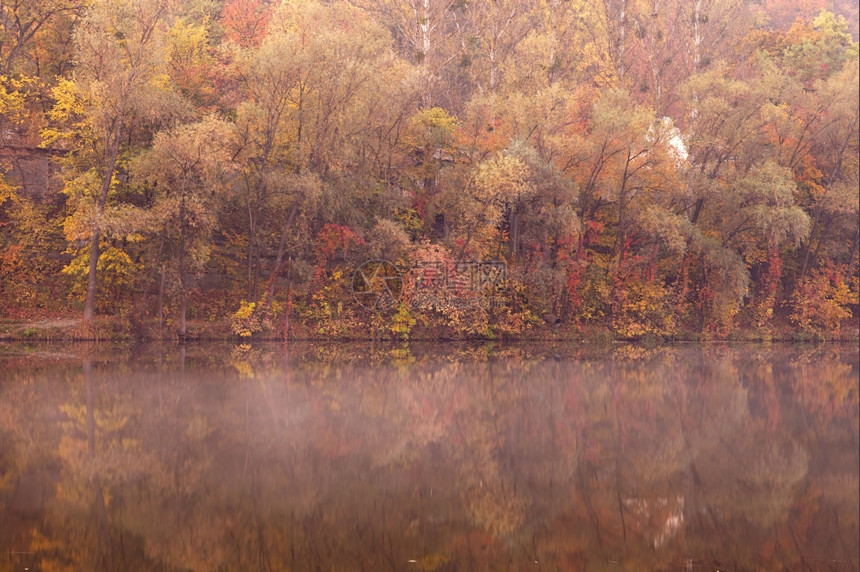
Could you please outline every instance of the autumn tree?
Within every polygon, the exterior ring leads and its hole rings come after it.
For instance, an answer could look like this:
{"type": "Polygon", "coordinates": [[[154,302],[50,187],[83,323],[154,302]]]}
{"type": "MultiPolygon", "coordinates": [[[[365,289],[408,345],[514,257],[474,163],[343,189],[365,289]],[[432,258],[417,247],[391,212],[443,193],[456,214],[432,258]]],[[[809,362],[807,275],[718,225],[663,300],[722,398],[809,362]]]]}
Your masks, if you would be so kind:
{"type": "Polygon", "coordinates": [[[770,143],[775,146],[778,161],[791,170],[797,183],[798,200],[812,219],[812,228],[801,249],[791,253],[785,264],[796,312],[799,304],[826,305],[826,300],[846,297],[837,292],[851,282],[858,239],[857,164],[857,45],[846,32],[847,25],[843,18],[823,10],[811,23],[797,22],[787,31],[752,34],[751,39],[756,47],[763,77],[772,96],[766,107],[768,119],[767,133],[770,143]],[[825,280],[818,262],[823,261],[831,278],[825,280]],[[809,288],[812,281],[831,284],[826,288],[809,288]]]}
{"type": "Polygon", "coordinates": [[[47,28],[57,20],[64,18],[72,18],[79,15],[85,4],[78,0],[63,0],[59,1],[39,0],[24,2],[17,0],[4,0],[0,5],[0,59],[4,75],[9,75],[18,69],[18,59],[31,59],[23,66],[31,76],[39,73],[39,59],[33,56],[32,51],[38,49],[34,40],[47,28]]]}
{"type": "MultiPolygon", "coordinates": [[[[775,124],[766,88],[736,77],[723,65],[712,70],[692,78],[686,89],[699,95],[687,103],[696,107],[688,143],[690,154],[686,175],[691,199],[679,201],[695,231],[689,238],[702,244],[703,278],[709,275],[714,279],[714,287],[699,291],[711,297],[721,317],[717,320],[727,326],[740,308],[749,284],[748,267],[774,253],[774,248],[799,245],[809,235],[810,218],[798,205],[791,170],[779,161],[779,154],[768,135],[775,124]]],[[[682,266],[679,284],[685,287],[686,261],[682,266]]]]}
{"type": "Polygon", "coordinates": [[[251,48],[259,45],[265,36],[272,17],[273,4],[265,0],[231,0],[226,2],[222,11],[220,21],[225,30],[227,40],[236,43],[244,48],[251,48]]]}
{"type": "Polygon", "coordinates": [[[393,54],[387,34],[353,7],[343,4],[327,6],[311,4],[283,5],[276,12],[260,48],[242,53],[238,71],[247,99],[237,109],[237,156],[242,167],[237,189],[247,212],[247,289],[249,301],[256,301],[263,264],[261,253],[267,245],[277,245],[277,260],[283,259],[286,239],[313,186],[296,183],[295,175],[311,174],[320,181],[312,195],[329,188],[322,196],[331,216],[338,211],[345,217],[355,217],[356,211],[350,208],[350,192],[344,192],[346,183],[359,187],[369,183],[368,175],[386,168],[386,150],[391,144],[390,131],[406,117],[401,107],[387,105],[409,95],[398,91],[398,82],[405,79],[407,71],[393,54]],[[388,103],[379,95],[387,93],[395,97],[388,103]]]}
{"type": "Polygon", "coordinates": [[[221,95],[215,89],[216,61],[212,54],[211,37],[206,21],[199,23],[188,17],[177,17],[173,23],[167,34],[165,50],[169,58],[167,70],[172,83],[185,100],[189,102],[197,114],[210,112],[216,106],[221,95]]]}
{"type": "MultiPolygon", "coordinates": [[[[506,206],[517,204],[533,192],[528,165],[512,153],[501,153],[478,164],[475,169],[464,195],[464,200],[457,206],[460,213],[455,226],[455,236],[460,244],[456,260],[462,260],[477,232],[492,233],[483,239],[492,239],[501,221],[506,206]]],[[[478,255],[470,257],[479,260],[487,257],[480,252],[486,249],[486,245],[478,250],[478,255]]]]}
{"type": "Polygon", "coordinates": [[[172,99],[162,80],[165,60],[163,51],[169,5],[160,2],[95,2],[88,8],[86,18],[76,27],[75,40],[77,63],[74,79],[62,81],[54,90],[55,105],[50,115],[55,125],[43,132],[43,144],[63,145],[69,152],[65,172],[65,192],[69,198],[70,214],[65,223],[68,240],[88,243],[87,282],[83,319],[92,321],[97,287],[97,268],[102,246],[101,240],[128,230],[119,210],[107,208],[109,198],[115,195],[119,182],[117,176],[123,154],[134,140],[135,132],[146,122],[153,123],[172,99]]]}
{"type": "Polygon", "coordinates": [[[224,191],[233,167],[230,151],[232,131],[226,123],[210,116],[199,123],[187,124],[156,134],[151,149],[138,158],[133,172],[135,177],[152,186],[155,196],[149,214],[149,228],[163,249],[158,254],[161,259],[159,306],[161,310],[165,279],[168,272],[175,277],[179,292],[179,311],[178,334],[181,341],[185,338],[190,276],[200,271],[208,261],[213,231],[216,225],[219,206],[224,203],[224,191]]]}
{"type": "Polygon", "coordinates": [[[464,6],[453,0],[408,0],[404,2],[388,0],[353,0],[354,4],[361,8],[380,23],[391,29],[399,51],[406,60],[414,63],[418,70],[418,87],[422,106],[428,108],[438,104],[438,92],[445,88],[443,80],[446,68],[453,62],[459,62],[458,34],[462,32],[457,26],[457,14],[464,6]]]}

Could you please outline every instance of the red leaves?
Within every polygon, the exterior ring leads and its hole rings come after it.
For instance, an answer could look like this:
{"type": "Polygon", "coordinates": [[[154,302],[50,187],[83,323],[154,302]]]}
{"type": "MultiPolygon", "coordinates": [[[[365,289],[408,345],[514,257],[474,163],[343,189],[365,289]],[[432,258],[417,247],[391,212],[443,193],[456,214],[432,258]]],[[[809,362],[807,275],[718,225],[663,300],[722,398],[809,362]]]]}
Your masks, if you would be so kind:
{"type": "Polygon", "coordinates": [[[272,5],[266,0],[232,0],[225,5],[221,17],[221,23],[224,27],[226,39],[236,43],[245,48],[259,46],[267,31],[272,15],[272,5]]]}
{"type": "Polygon", "coordinates": [[[317,247],[318,257],[325,262],[329,262],[333,259],[335,254],[339,251],[345,256],[350,247],[354,246],[363,245],[365,242],[363,238],[352,231],[349,227],[332,223],[328,223],[322,227],[317,237],[317,247]]]}

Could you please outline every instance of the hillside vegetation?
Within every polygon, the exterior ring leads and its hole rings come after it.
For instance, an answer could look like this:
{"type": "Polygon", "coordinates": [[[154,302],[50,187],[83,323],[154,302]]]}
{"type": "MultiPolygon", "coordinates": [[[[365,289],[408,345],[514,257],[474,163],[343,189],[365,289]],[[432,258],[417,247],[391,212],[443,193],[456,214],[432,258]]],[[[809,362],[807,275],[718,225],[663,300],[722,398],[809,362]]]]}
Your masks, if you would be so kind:
{"type": "Polygon", "coordinates": [[[0,165],[0,311],[7,322],[75,318],[59,336],[89,337],[97,330],[144,336],[194,336],[204,330],[247,337],[292,335],[323,338],[526,337],[546,332],[594,332],[613,338],[856,337],[858,310],[858,63],[856,7],[847,3],[720,0],[365,0],[339,1],[187,0],[34,0],[23,3],[0,2],[0,165]],[[365,261],[390,261],[385,277],[365,261]]]}

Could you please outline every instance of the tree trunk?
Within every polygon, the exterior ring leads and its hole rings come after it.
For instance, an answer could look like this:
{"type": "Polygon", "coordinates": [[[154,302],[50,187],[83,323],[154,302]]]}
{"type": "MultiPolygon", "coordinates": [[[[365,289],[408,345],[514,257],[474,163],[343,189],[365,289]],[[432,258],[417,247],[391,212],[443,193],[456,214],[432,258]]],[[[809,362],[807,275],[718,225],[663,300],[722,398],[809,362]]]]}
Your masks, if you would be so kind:
{"type": "Polygon", "coordinates": [[[82,359],[82,366],[85,385],[86,412],[87,414],[87,447],[88,455],[91,459],[95,453],[95,430],[94,407],[94,393],[93,384],[92,361],[88,356],[82,359]]]}
{"type": "MultiPolygon", "coordinates": [[[[258,288],[260,272],[260,230],[263,226],[264,212],[268,191],[268,187],[264,178],[267,171],[268,159],[264,159],[260,168],[260,179],[254,187],[255,199],[249,206],[248,266],[248,301],[255,304],[258,300],[258,288]]],[[[271,151],[270,147],[267,143],[266,158],[271,151]]]]}
{"type": "Polygon", "coordinates": [[[178,268],[180,280],[180,298],[179,321],[179,342],[184,344],[186,336],[186,320],[187,302],[188,298],[187,293],[187,286],[186,271],[184,266],[186,255],[186,213],[184,189],[182,189],[182,196],[180,204],[180,234],[178,256],[178,268]]]}
{"type": "Polygon", "coordinates": [[[618,65],[618,74],[621,85],[623,85],[627,67],[625,59],[626,45],[627,14],[628,0],[622,0],[621,11],[619,21],[619,37],[618,56],[619,60],[618,65]]]}
{"type": "MultiPolygon", "coordinates": [[[[700,295],[698,302],[698,332],[701,333],[704,331],[705,321],[705,312],[706,314],[705,302],[700,295]]],[[[705,266],[704,255],[700,254],[700,262],[702,270],[702,284],[707,286],[708,280],[708,276],[707,267],[705,266]]]]}
{"type": "MultiPolygon", "coordinates": [[[[97,264],[99,256],[100,231],[97,220],[94,225],[91,243],[88,277],[87,293],[85,301],[83,317],[84,321],[92,321],[94,314],[94,305],[97,283],[97,264]]],[[[122,127],[121,124],[113,142],[110,142],[106,150],[105,173],[97,203],[96,215],[100,216],[104,213],[104,209],[113,174],[115,170],[119,152],[119,141],[122,127]]]]}
{"type": "Polygon", "coordinates": [[[818,228],[822,211],[822,208],[820,199],[815,211],[815,216],[810,234],[804,248],[803,262],[800,274],[798,279],[798,283],[802,282],[806,275],[809,265],[811,250],[811,246],[818,228]]]}
{"type": "Polygon", "coordinates": [[[509,253],[510,261],[512,262],[516,259],[519,248],[519,236],[520,216],[516,204],[511,208],[509,223],[509,253]]]}
{"type": "Polygon", "coordinates": [[[695,0],[694,4],[693,25],[693,40],[692,44],[693,50],[692,58],[693,62],[693,75],[697,74],[699,71],[701,59],[701,45],[702,39],[700,27],[702,6],[702,0],[695,0]]]}
{"type": "Polygon", "coordinates": [[[159,332],[161,332],[163,325],[163,305],[164,295],[166,276],[166,272],[164,267],[162,266],[160,275],[158,295],[158,322],[159,332]]]}
{"type": "MultiPolygon", "coordinates": [[[[105,500],[99,475],[97,471],[91,478],[91,484],[94,495],[94,507],[98,518],[100,556],[106,569],[113,569],[112,550],[112,543],[110,533],[110,528],[107,516],[105,500]]],[[[92,362],[89,357],[85,357],[82,362],[85,387],[87,438],[87,456],[91,463],[96,457],[96,438],[95,433],[96,429],[94,395],[94,389],[92,369],[92,362]]]]}
{"type": "Polygon", "coordinates": [[[823,244],[828,238],[831,227],[832,218],[828,217],[824,225],[822,232],[815,250],[810,260],[810,267],[814,267],[819,257],[820,251],[823,244]]]}
{"type": "Polygon", "coordinates": [[[860,240],[860,228],[854,234],[852,245],[848,259],[848,266],[847,268],[846,279],[851,278],[854,265],[854,261],[855,257],[858,247],[858,240],[860,240]]]}
{"type": "Polygon", "coordinates": [[[255,294],[253,287],[253,280],[254,258],[255,253],[254,242],[256,240],[255,225],[255,219],[252,206],[250,203],[248,207],[249,215],[249,222],[248,241],[246,257],[247,259],[247,297],[248,301],[253,301],[255,294]]]}
{"type": "Polygon", "coordinates": [[[181,281],[180,311],[179,314],[179,339],[180,343],[184,343],[186,339],[186,319],[187,301],[188,299],[184,275],[181,281]]]}
{"type": "Polygon", "coordinates": [[[94,314],[94,300],[96,291],[97,281],[96,271],[99,254],[99,246],[100,234],[98,230],[94,229],[91,242],[87,291],[84,308],[83,317],[84,321],[92,321],[94,314]]]}
{"type": "MultiPolygon", "coordinates": [[[[628,147],[626,160],[619,193],[618,204],[618,230],[616,240],[616,244],[613,249],[617,248],[618,264],[619,268],[623,262],[625,254],[626,229],[625,210],[626,183],[628,182],[631,159],[631,154],[628,147]]],[[[607,273],[611,270],[611,265],[607,267],[607,273]]]]}
{"type": "Polygon", "coordinates": [[[274,295],[277,277],[283,269],[284,262],[283,260],[286,249],[286,243],[288,232],[297,214],[301,200],[297,199],[296,203],[291,210],[287,220],[283,228],[275,263],[267,284],[267,295],[264,301],[263,316],[268,315],[274,295]]]}
{"type": "MultiPolygon", "coordinates": [[[[290,323],[291,301],[291,282],[288,274],[286,292],[285,314],[284,329],[284,340],[287,341],[289,340],[290,323]]],[[[288,258],[288,263],[291,262],[291,258],[292,257],[288,258]]]]}

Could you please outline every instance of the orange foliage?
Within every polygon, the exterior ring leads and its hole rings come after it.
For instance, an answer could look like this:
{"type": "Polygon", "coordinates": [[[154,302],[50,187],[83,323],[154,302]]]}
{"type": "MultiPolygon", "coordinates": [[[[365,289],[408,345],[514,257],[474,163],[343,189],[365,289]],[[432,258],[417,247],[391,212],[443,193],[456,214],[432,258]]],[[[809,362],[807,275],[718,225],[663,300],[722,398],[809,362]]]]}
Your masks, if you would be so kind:
{"type": "Polygon", "coordinates": [[[221,23],[224,27],[226,39],[236,43],[245,48],[249,48],[260,45],[265,35],[272,16],[272,4],[266,0],[232,0],[225,5],[221,17],[221,23]]]}
{"type": "Polygon", "coordinates": [[[790,320],[802,330],[818,332],[839,332],[844,321],[851,317],[848,305],[858,305],[858,295],[856,278],[851,285],[845,279],[845,268],[831,264],[824,268],[815,270],[797,286],[790,300],[791,313],[790,320]]]}

